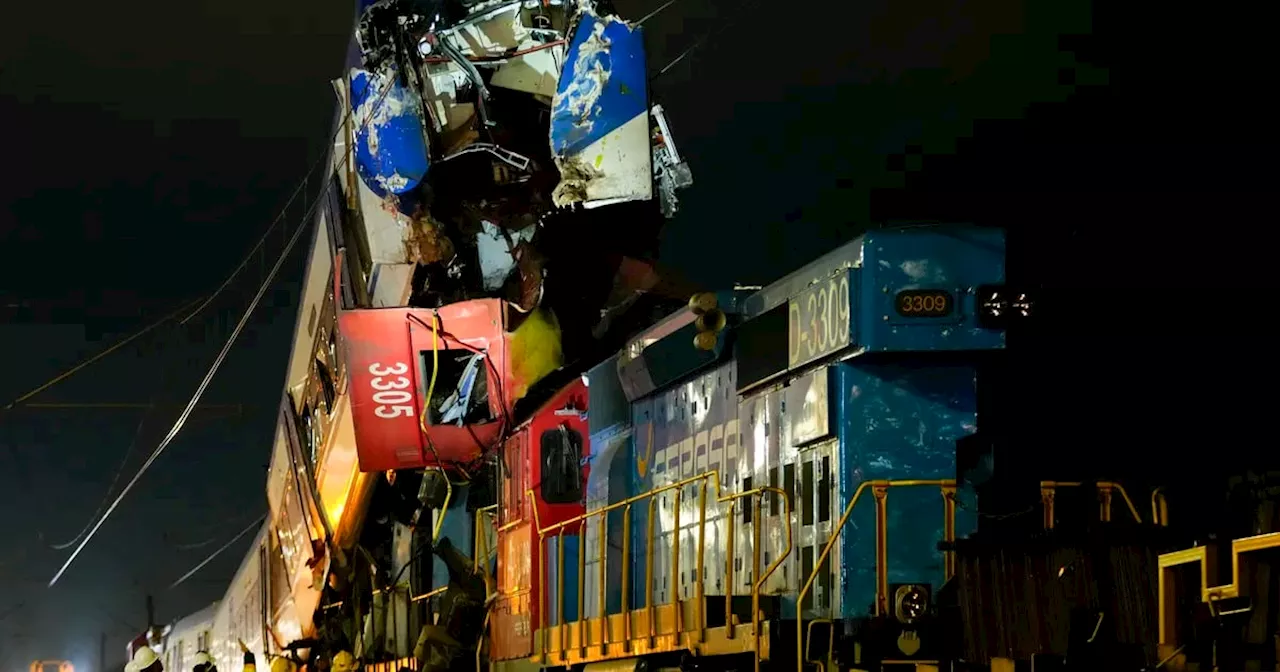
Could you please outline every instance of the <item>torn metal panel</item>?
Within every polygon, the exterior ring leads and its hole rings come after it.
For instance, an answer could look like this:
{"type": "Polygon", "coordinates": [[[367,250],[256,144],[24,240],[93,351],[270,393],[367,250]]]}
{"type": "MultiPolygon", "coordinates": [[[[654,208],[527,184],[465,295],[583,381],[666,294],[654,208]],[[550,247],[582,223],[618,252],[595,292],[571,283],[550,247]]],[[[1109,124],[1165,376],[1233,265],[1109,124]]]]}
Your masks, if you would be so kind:
{"type": "Polygon", "coordinates": [[[678,207],[677,190],[691,186],[693,180],[690,168],[680,155],[673,138],[662,105],[656,105],[651,109],[653,146],[654,175],[659,187],[661,204],[664,215],[669,218],[675,215],[678,207]]]}
{"type": "Polygon", "coordinates": [[[584,9],[571,39],[553,105],[550,133],[552,151],[561,174],[561,182],[552,195],[557,206],[580,203],[588,207],[651,198],[653,178],[649,122],[647,77],[642,30],[612,16],[600,17],[584,9]]]}
{"type": "Polygon", "coordinates": [[[410,192],[420,184],[427,171],[429,163],[419,95],[399,81],[393,69],[388,68],[375,73],[357,69],[352,72],[352,102],[355,107],[357,172],[365,184],[379,197],[410,192]]]}
{"type": "Polygon", "coordinates": [[[556,93],[560,71],[560,64],[564,58],[564,49],[562,44],[531,52],[505,62],[493,75],[489,83],[494,86],[532,94],[551,99],[556,93]]]}
{"type": "Polygon", "coordinates": [[[471,131],[476,115],[475,104],[465,99],[465,92],[469,84],[468,75],[452,63],[429,63],[424,67],[423,92],[431,129],[434,133],[442,136],[441,143],[446,148],[461,144],[460,138],[470,132],[469,142],[478,136],[471,131]]]}

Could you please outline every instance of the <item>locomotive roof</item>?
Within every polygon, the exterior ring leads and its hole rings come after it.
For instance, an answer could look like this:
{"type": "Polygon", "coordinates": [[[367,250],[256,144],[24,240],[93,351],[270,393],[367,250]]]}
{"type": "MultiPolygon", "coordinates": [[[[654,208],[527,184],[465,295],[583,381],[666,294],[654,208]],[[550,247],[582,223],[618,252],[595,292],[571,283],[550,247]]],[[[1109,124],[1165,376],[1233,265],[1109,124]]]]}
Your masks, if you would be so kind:
{"type": "Polygon", "coordinates": [[[859,236],[812,261],[780,279],[768,285],[745,300],[744,311],[748,318],[754,317],[788,301],[792,297],[817,280],[828,277],[843,268],[856,268],[861,266],[865,234],[859,236]]]}

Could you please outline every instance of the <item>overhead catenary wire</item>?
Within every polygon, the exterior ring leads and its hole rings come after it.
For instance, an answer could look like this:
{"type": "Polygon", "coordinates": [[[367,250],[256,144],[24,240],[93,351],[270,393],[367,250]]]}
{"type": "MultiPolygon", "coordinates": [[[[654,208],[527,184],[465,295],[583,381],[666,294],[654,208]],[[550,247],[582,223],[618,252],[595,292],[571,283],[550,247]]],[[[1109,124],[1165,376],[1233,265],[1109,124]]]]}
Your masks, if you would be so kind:
{"type": "MultiPolygon", "coordinates": [[[[53,587],[72,564],[106,521],[150,467],[169,445],[181,430],[267,291],[304,231],[309,231],[314,221],[314,214],[326,197],[333,184],[333,180],[326,180],[302,217],[299,224],[261,283],[255,295],[247,307],[182,412],[156,448],[110,505],[49,582],[48,587],[53,587]]],[[[389,80],[377,97],[375,105],[380,102],[390,90],[390,83],[395,80],[389,80]]],[[[371,114],[362,124],[357,134],[373,119],[371,114]]],[[[340,130],[345,128],[346,116],[338,125],[340,130]]],[[[351,153],[347,151],[342,163],[346,165],[351,153]]],[[[354,110],[348,110],[348,115],[354,114],[354,110]]]]}
{"type": "Polygon", "coordinates": [[[69,541],[57,544],[49,544],[49,547],[55,550],[64,550],[79,542],[89,530],[93,523],[101,513],[107,504],[117,485],[123,472],[135,450],[149,414],[145,412],[137,424],[132,438],[121,460],[116,469],[109,485],[96,509],[78,533],[69,541]]]}
{"type": "MultiPolygon", "coordinates": [[[[347,130],[347,125],[355,116],[357,111],[351,100],[346,100],[347,109],[337,124],[335,131],[330,138],[329,146],[309,168],[282,207],[279,213],[254,245],[250,248],[241,261],[218,287],[197,307],[180,321],[184,325],[196,315],[203,311],[216,297],[222,293],[255,256],[279,224],[283,222],[288,209],[300,194],[304,193],[312,175],[332,157],[329,150],[347,130]]],[[[380,91],[374,106],[381,102],[390,90],[389,84],[380,91]]],[[[371,114],[353,135],[357,135],[365,129],[372,118],[371,114]]],[[[344,154],[341,165],[345,168],[352,153],[349,149],[344,154]]],[[[329,192],[327,184],[316,198],[321,199],[329,192]]],[[[354,138],[347,138],[345,142],[350,142],[354,138]]]]}
{"type": "MultiPolygon", "coordinates": [[[[101,527],[155,461],[181,430],[241,333],[272,282],[304,231],[310,230],[308,213],[287,242],[281,254],[269,271],[249,305],[245,310],[214,361],[180,415],[164,438],[83,539],[48,584],[52,588],[96,534],[101,527]]],[[[314,211],[314,206],[308,211],[314,211]]]]}
{"type": "Polygon", "coordinates": [[[196,539],[204,538],[200,541],[187,543],[176,543],[168,533],[162,534],[162,539],[176,549],[181,551],[192,550],[203,548],[218,541],[222,535],[218,533],[226,527],[243,523],[247,517],[243,515],[234,515],[196,528],[201,534],[193,535],[196,539]]]}
{"type": "MultiPolygon", "coordinates": [[[[0,412],[11,410],[20,404],[44,392],[157,328],[175,319],[182,325],[186,325],[213,302],[247,266],[285,217],[289,208],[309,183],[311,176],[330,156],[327,148],[305,174],[263,234],[244,256],[240,262],[212,293],[185,302],[161,319],[148,325],[104,350],[81,362],[64,372],[16,398],[0,409],[0,412]]],[[[329,142],[331,147],[345,130],[347,123],[357,110],[349,107],[329,142]]],[[[378,97],[379,103],[389,90],[387,86],[378,97]]],[[[349,151],[342,161],[344,167],[349,159],[349,151]]],[[[361,130],[369,123],[366,118],[361,130]]]]}
{"type": "MultiPolygon", "coordinates": [[[[284,220],[289,207],[305,189],[312,175],[330,156],[326,150],[309,169],[288,198],[278,214],[260,237],[231,272],[212,293],[184,303],[179,308],[158,321],[149,325],[22,395],[0,408],[0,412],[8,411],[25,401],[40,394],[162,325],[181,316],[179,323],[185,325],[214,301],[247,266],[275,230],[284,220]]],[[[707,40],[720,34],[734,23],[748,6],[758,4],[759,0],[745,0],[736,9],[730,19],[718,29],[700,38],[669,62],[649,79],[654,80],[664,74],[703,45],[707,40]]],[[[347,101],[348,108],[332,138],[332,145],[345,130],[347,123],[357,112],[351,105],[351,101],[347,101]]],[[[679,0],[668,0],[635,23],[641,25],[674,4],[679,0]]],[[[347,152],[342,161],[344,167],[351,153],[347,152]]],[[[379,95],[379,101],[386,95],[389,87],[379,95]]],[[[367,118],[361,128],[369,122],[367,118]]],[[[540,49],[551,45],[541,45],[540,49]]]]}
{"type": "Polygon", "coordinates": [[[643,17],[634,23],[634,25],[638,26],[642,25],[651,18],[657,15],[678,1],[676,0],[669,0],[643,17]]]}
{"type": "MultiPolygon", "coordinates": [[[[759,4],[761,0],[743,0],[733,10],[729,19],[723,23],[716,29],[705,34],[671,60],[655,74],[649,77],[651,82],[670,70],[698,49],[705,45],[709,40],[722,34],[731,27],[743,16],[748,14],[747,9],[759,4]]],[[[665,4],[650,14],[654,14],[666,8],[665,4]]]]}
{"type": "Polygon", "coordinates": [[[50,548],[57,550],[64,550],[79,542],[89,530],[93,523],[103,511],[115,490],[125,469],[133,455],[143,434],[143,430],[159,397],[159,389],[163,389],[168,379],[168,368],[162,366],[157,381],[157,392],[153,393],[146,409],[140,418],[125,452],[115,470],[114,474],[108,487],[95,510],[75,537],[69,541],[59,544],[51,544],[50,548]]]}
{"type": "Polygon", "coordinates": [[[266,518],[266,514],[261,515],[232,538],[208,556],[193,568],[170,585],[168,589],[173,589],[180,585],[233,545],[252,530],[257,529],[266,518]]]}
{"type": "MultiPolygon", "coordinates": [[[[181,430],[282,266],[304,231],[308,230],[313,214],[332,186],[327,179],[316,198],[303,216],[302,221],[288,241],[188,403],[164,438],[129,482],[88,532],[50,581],[49,588],[55,585],[131,490],[181,430]]],[[[221,294],[248,264],[278,225],[285,220],[287,209],[305,189],[312,173],[331,156],[326,149],[318,161],[311,167],[266,231],[218,288],[181,319],[184,325],[221,294]]],[[[6,410],[40,393],[182,313],[200,300],[185,303],[181,310],[129,337],[12,402],[2,410],[6,410]]],[[[697,40],[651,78],[655,79],[665,73],[712,38],[722,33],[735,22],[742,12],[738,10],[733,18],[718,29],[697,40]]],[[[345,131],[347,120],[357,112],[348,100],[348,109],[333,138],[345,131]]],[[[673,4],[676,0],[670,0],[641,19],[642,23],[673,4]]],[[[746,0],[739,9],[755,3],[759,0],[746,0]]],[[[350,151],[344,152],[343,165],[350,160],[350,151]]],[[[389,86],[378,95],[379,102],[386,94],[389,86]]]]}
{"type": "Polygon", "coordinates": [[[157,321],[146,326],[114,344],[77,364],[62,373],[19,396],[0,409],[0,411],[9,411],[26,401],[44,392],[100,360],[165,324],[177,318],[198,303],[202,299],[198,298],[184,303],[178,308],[157,321]]]}

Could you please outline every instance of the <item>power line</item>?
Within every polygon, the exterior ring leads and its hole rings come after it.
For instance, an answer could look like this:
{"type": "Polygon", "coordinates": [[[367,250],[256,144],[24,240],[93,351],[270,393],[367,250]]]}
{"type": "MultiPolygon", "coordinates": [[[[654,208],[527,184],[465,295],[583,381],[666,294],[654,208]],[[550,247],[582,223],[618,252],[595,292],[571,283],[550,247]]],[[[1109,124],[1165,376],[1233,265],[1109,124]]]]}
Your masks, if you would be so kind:
{"type": "Polygon", "coordinates": [[[211,554],[189,571],[169,586],[169,589],[173,589],[187,580],[219,555],[230,547],[249,532],[259,527],[266,517],[265,513],[256,519],[226,543],[211,554]]]}
{"type": "Polygon", "coordinates": [[[234,344],[303,232],[309,229],[308,222],[311,213],[320,202],[319,197],[296,229],[262,283],[185,408],[164,438],[100,518],[47,585],[53,587],[101,527],[154,462],[181,430],[234,344]]]}
{"type": "MultiPolygon", "coordinates": [[[[351,101],[347,101],[349,109],[338,124],[320,158],[309,168],[264,233],[249,250],[240,262],[214,291],[206,296],[194,299],[183,304],[179,308],[158,321],[147,326],[90,358],[79,363],[63,373],[15,399],[0,409],[0,413],[7,411],[50,388],[153,330],[185,313],[178,323],[184,325],[210,305],[231,283],[253,258],[279,224],[284,221],[289,208],[300,194],[304,193],[313,173],[331,157],[330,149],[345,130],[347,122],[355,115],[355,109],[350,106],[351,101]]],[[[390,89],[389,84],[381,92],[375,104],[380,103],[390,89]]],[[[350,159],[351,152],[347,151],[341,164],[345,168],[350,159]]],[[[373,118],[369,117],[361,124],[361,132],[373,118]]]]}
{"type": "MultiPolygon", "coordinates": [[[[157,395],[153,394],[151,401],[142,416],[139,420],[132,437],[107,489],[94,512],[88,518],[85,524],[72,540],[59,544],[53,544],[49,546],[55,550],[64,550],[79,542],[89,530],[94,521],[103,510],[114,491],[124,470],[135,451],[147,420],[150,416],[157,395]]],[[[167,376],[167,368],[162,366],[159,377],[157,387],[163,387],[167,376]]]]}
{"type": "MultiPolygon", "coordinates": [[[[333,180],[325,180],[320,190],[303,215],[300,223],[261,283],[256,293],[186,406],[164,438],[64,563],[47,585],[52,588],[96,534],[101,527],[145,473],[181,430],[263,297],[304,231],[309,230],[309,224],[314,223],[314,215],[334,184],[333,180]]],[[[374,102],[375,106],[380,103],[390,90],[394,78],[388,78],[387,83],[374,102]]],[[[357,134],[372,121],[374,115],[369,115],[362,124],[357,134]]],[[[339,133],[344,131],[346,123],[345,118],[339,125],[339,133]]],[[[343,160],[344,165],[352,153],[347,152],[343,160]]],[[[347,116],[355,113],[352,109],[347,116]]]]}
{"type": "MultiPolygon", "coordinates": [[[[157,404],[149,402],[34,402],[21,405],[23,409],[46,410],[66,410],[89,409],[122,410],[149,410],[155,408],[157,404]]],[[[196,410],[228,410],[239,412],[243,410],[243,404],[199,404],[196,410]]]]}
{"type": "MultiPolygon", "coordinates": [[[[349,121],[354,117],[356,111],[352,100],[346,100],[347,110],[338,123],[335,131],[330,138],[329,144],[305,174],[286,202],[277,216],[255,244],[251,247],[242,260],[217,289],[212,293],[193,311],[180,321],[184,325],[193,317],[207,307],[217,296],[221,294],[236,276],[245,268],[278,225],[283,222],[289,206],[304,192],[313,173],[331,158],[330,151],[340,135],[345,133],[349,121]]],[[[375,106],[385,98],[391,87],[389,82],[380,93],[375,102],[375,106]]],[[[353,152],[349,147],[342,160],[342,165],[345,169],[353,152]]],[[[364,130],[373,118],[372,114],[361,125],[354,135],[364,130]]],[[[323,198],[328,192],[327,182],[317,198],[323,198]]],[[[354,138],[347,138],[345,144],[351,142],[354,138]]]]}
{"type": "MultiPolygon", "coordinates": [[[[679,54],[656,73],[650,77],[650,81],[657,79],[705,44],[709,40],[720,35],[735,24],[739,18],[746,14],[745,10],[752,6],[759,4],[760,0],[744,0],[735,7],[729,20],[723,23],[715,30],[707,32],[679,54]]],[[[654,14],[666,8],[665,5],[654,12],[654,14]]]]}
{"type": "Polygon", "coordinates": [[[276,228],[284,219],[289,207],[308,184],[311,174],[320,166],[329,155],[326,150],[320,160],[311,167],[286,201],[280,212],[259,239],[250,249],[236,267],[212,293],[190,313],[181,320],[180,324],[185,325],[194,317],[205,309],[217,296],[221,294],[232,281],[248,264],[257,252],[265,243],[267,239],[276,228]]]}
{"type": "Polygon", "coordinates": [[[668,0],[665,3],[640,19],[641,20],[636,21],[634,25],[638,26],[642,25],[651,18],[655,16],[674,4],[678,0],[668,0]]]}
{"type": "Polygon", "coordinates": [[[164,317],[105,349],[31,390],[21,395],[0,409],[0,412],[12,410],[18,405],[44,392],[82,370],[150,332],[176,318],[198,302],[198,298],[183,304],[177,309],[164,317]]]}
{"type": "Polygon", "coordinates": [[[177,543],[168,532],[162,533],[162,539],[179,551],[196,550],[216,542],[222,536],[216,533],[230,525],[240,524],[244,521],[245,515],[237,515],[232,517],[226,518],[195,529],[202,534],[198,535],[193,533],[193,537],[198,539],[202,536],[207,535],[202,541],[190,543],[177,543]]]}

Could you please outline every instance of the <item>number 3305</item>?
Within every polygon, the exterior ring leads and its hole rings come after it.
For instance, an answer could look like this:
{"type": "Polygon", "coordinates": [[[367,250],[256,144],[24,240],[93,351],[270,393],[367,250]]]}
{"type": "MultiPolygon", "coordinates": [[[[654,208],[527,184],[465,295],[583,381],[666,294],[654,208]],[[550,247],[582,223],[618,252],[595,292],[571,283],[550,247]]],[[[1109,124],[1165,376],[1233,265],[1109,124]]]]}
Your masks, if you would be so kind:
{"type": "Polygon", "coordinates": [[[372,377],[369,384],[373,391],[372,399],[377,405],[373,412],[380,418],[388,419],[402,417],[413,417],[414,409],[412,404],[413,394],[408,389],[411,385],[410,379],[405,375],[409,369],[408,365],[400,361],[388,366],[375,362],[367,368],[372,377]]]}

